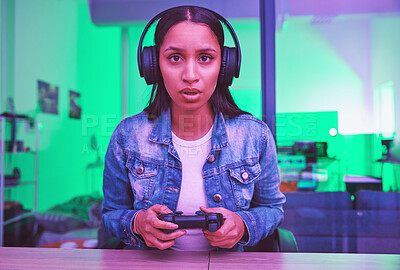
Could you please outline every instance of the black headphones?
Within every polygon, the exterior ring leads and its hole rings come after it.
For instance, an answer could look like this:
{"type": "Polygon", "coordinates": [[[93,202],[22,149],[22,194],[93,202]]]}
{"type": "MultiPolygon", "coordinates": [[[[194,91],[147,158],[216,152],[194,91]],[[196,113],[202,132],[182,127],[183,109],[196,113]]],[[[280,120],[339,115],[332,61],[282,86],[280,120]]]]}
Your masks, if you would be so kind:
{"type": "MultiPolygon", "coordinates": [[[[238,78],[240,69],[241,59],[241,54],[239,42],[235,32],[229,22],[224,18],[222,16],[211,10],[201,7],[202,8],[211,12],[221,21],[226,25],[234,40],[235,47],[230,47],[224,46],[222,52],[220,74],[219,72],[218,83],[223,85],[230,86],[232,83],[234,77],[238,78]]],[[[144,47],[142,51],[142,45],[144,37],[150,27],[154,22],[162,17],[166,13],[176,8],[189,7],[192,6],[181,6],[168,9],[160,13],[151,19],[146,26],[141,36],[138,47],[138,64],[140,76],[145,78],[146,83],[149,85],[157,83],[160,78],[157,55],[155,46],[144,47]]]]}

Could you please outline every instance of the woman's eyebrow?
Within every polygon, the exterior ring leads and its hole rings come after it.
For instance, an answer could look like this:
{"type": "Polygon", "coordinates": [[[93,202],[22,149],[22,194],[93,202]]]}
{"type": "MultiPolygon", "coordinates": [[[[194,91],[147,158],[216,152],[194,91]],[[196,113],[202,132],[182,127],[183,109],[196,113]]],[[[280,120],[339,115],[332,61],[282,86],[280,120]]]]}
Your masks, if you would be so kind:
{"type": "Polygon", "coordinates": [[[183,49],[175,47],[170,46],[170,47],[167,48],[163,51],[166,52],[171,50],[174,51],[179,51],[177,52],[183,51],[183,49]]]}
{"type": "Polygon", "coordinates": [[[205,48],[207,49],[202,49],[195,51],[198,52],[218,52],[214,49],[210,48],[205,48]]]}
{"type": "MultiPolygon", "coordinates": [[[[165,52],[170,51],[176,51],[181,52],[186,50],[176,47],[171,46],[167,48],[163,51],[165,52]]],[[[202,49],[196,50],[196,52],[218,52],[215,49],[211,48],[206,48],[202,49]]]]}

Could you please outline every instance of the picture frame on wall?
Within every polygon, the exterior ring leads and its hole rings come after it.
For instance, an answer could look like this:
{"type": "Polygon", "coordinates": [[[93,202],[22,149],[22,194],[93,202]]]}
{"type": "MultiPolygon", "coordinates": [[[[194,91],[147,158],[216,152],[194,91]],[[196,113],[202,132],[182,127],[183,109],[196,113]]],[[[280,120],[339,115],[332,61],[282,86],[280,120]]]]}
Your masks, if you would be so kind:
{"type": "Polygon", "coordinates": [[[40,80],[38,80],[38,106],[40,111],[44,113],[53,114],[57,115],[58,114],[59,94],[59,90],[58,86],[51,86],[50,83],[45,82],[40,80]]]}
{"type": "Polygon", "coordinates": [[[80,98],[81,94],[77,92],[70,90],[69,93],[69,98],[70,106],[69,117],[72,118],[77,119],[81,119],[81,111],[82,111],[80,103],[80,98]]]}

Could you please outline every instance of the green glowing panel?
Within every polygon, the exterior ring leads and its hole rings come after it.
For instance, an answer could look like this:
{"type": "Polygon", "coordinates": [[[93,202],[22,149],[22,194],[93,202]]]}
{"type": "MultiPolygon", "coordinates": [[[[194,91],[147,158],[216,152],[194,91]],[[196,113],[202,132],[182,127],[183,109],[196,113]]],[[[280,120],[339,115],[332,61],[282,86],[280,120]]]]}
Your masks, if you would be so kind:
{"type": "Polygon", "coordinates": [[[252,114],[259,119],[262,120],[261,107],[261,91],[257,89],[242,89],[238,90],[234,89],[231,89],[231,92],[234,99],[239,108],[252,114]]]}
{"type": "MultiPolygon", "coordinates": [[[[147,85],[144,79],[140,77],[137,60],[137,50],[140,37],[145,26],[147,22],[139,22],[134,25],[128,28],[129,44],[129,76],[130,84],[129,82],[128,101],[128,114],[133,115],[138,113],[142,111],[148,104],[150,98],[152,87],[147,85]]],[[[154,41],[152,37],[154,37],[154,27],[151,27],[145,37],[143,46],[154,46],[154,41]]]]}
{"type": "Polygon", "coordinates": [[[331,112],[309,112],[287,113],[276,113],[276,119],[277,141],[278,145],[287,143],[291,143],[295,141],[324,141],[329,142],[336,138],[329,134],[330,129],[333,128],[338,129],[338,113],[335,111],[331,112]]]}
{"type": "Polygon", "coordinates": [[[393,80],[385,83],[374,89],[374,112],[375,120],[377,124],[377,133],[382,134],[383,139],[393,139],[395,132],[395,112],[394,85],[393,80]]]}
{"type": "MultiPolygon", "coordinates": [[[[260,119],[262,118],[261,81],[261,56],[260,25],[258,20],[254,19],[232,19],[230,21],[238,37],[240,43],[242,55],[242,60],[241,64],[240,75],[238,79],[235,78],[231,87],[230,88],[234,99],[240,108],[251,113],[260,119]]],[[[225,33],[227,46],[234,46],[233,42],[228,33],[225,33]]]]}

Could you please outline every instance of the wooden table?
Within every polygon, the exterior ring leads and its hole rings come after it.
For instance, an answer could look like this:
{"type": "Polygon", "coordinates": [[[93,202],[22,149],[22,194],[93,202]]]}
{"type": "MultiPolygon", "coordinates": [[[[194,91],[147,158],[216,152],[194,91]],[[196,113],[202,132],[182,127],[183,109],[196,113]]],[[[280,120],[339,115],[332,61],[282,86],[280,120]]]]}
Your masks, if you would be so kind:
{"type": "Polygon", "coordinates": [[[210,270],[219,269],[241,269],[250,270],[254,269],[295,270],[310,270],[314,269],[331,270],[379,270],[400,270],[400,255],[372,254],[317,253],[269,253],[249,252],[237,254],[229,253],[213,253],[210,254],[210,270]]]}
{"type": "Polygon", "coordinates": [[[156,269],[160,270],[169,269],[243,269],[248,270],[252,269],[297,270],[321,269],[326,270],[335,269],[368,270],[372,269],[381,270],[400,270],[400,255],[352,254],[328,254],[306,253],[264,253],[248,252],[244,253],[214,252],[194,252],[152,251],[114,250],[84,249],[31,248],[16,248],[0,247],[0,269],[26,269],[30,270],[41,269],[119,269],[156,269]]]}

